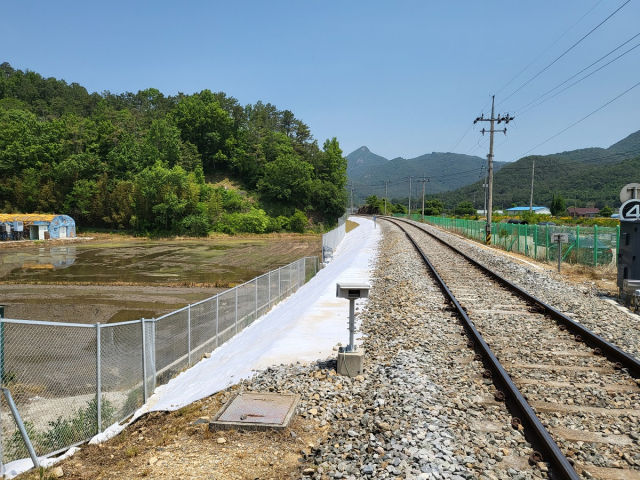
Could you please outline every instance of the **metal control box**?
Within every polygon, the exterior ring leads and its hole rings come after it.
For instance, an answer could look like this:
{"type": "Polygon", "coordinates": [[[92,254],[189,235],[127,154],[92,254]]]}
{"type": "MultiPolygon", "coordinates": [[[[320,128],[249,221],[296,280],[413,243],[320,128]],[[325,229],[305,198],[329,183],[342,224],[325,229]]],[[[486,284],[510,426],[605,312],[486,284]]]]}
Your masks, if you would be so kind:
{"type": "Polygon", "coordinates": [[[336,297],[341,298],[351,299],[368,298],[371,286],[367,284],[363,283],[336,283],[336,297]]]}
{"type": "Polygon", "coordinates": [[[617,285],[619,289],[620,298],[628,305],[636,303],[636,299],[640,296],[636,293],[640,286],[640,187],[639,183],[631,183],[622,188],[620,195],[621,204],[620,211],[620,227],[619,248],[617,254],[618,266],[617,285]]]}
{"type": "Polygon", "coordinates": [[[618,268],[617,285],[621,290],[621,295],[625,289],[624,280],[636,280],[640,281],[640,222],[620,221],[620,237],[618,257],[618,268]]]}

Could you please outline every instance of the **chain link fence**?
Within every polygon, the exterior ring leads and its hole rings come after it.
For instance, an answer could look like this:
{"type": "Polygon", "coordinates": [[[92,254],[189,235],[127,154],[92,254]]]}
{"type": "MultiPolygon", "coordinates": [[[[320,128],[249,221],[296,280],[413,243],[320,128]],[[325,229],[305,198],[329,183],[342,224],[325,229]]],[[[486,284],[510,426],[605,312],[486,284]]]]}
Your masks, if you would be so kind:
{"type": "MultiPolygon", "coordinates": [[[[3,386],[9,389],[37,456],[53,455],[85,441],[114,423],[126,419],[145,403],[156,387],[167,382],[177,374],[200,361],[205,353],[213,351],[267,312],[276,304],[296,291],[318,272],[318,257],[306,257],[212,297],[157,318],[109,324],[86,324],[0,319],[0,374],[3,386]]],[[[4,397],[1,398],[0,411],[2,463],[28,458],[29,454],[4,397]]]]}
{"type": "Polygon", "coordinates": [[[346,221],[349,215],[350,214],[346,213],[338,219],[338,227],[322,235],[322,262],[327,263],[332,260],[334,251],[346,235],[346,221]]]}
{"type": "MultiPolygon", "coordinates": [[[[560,246],[561,262],[591,266],[617,266],[617,254],[619,246],[619,227],[597,227],[550,225],[535,225],[500,223],[492,223],[492,243],[506,250],[520,253],[537,260],[555,263],[558,259],[558,245],[552,241],[552,234],[557,233],[567,233],[570,241],[560,246]]],[[[485,242],[485,230],[486,222],[481,221],[443,217],[425,216],[425,222],[481,242],[485,242]]],[[[411,218],[415,221],[420,221],[422,216],[413,214],[411,218]]],[[[401,213],[393,216],[407,217],[401,213]]]]}

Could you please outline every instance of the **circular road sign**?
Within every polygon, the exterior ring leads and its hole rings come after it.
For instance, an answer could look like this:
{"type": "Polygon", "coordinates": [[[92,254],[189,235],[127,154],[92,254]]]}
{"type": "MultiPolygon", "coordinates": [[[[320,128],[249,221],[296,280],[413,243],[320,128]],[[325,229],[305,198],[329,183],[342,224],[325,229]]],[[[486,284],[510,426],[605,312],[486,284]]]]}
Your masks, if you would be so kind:
{"type": "Polygon", "coordinates": [[[620,209],[620,219],[627,221],[633,221],[637,222],[640,221],[640,199],[630,199],[623,204],[620,209]]]}
{"type": "Polygon", "coordinates": [[[620,193],[620,199],[622,203],[626,202],[628,200],[636,198],[636,199],[640,199],[640,183],[632,183],[625,185],[622,189],[620,193]]]}

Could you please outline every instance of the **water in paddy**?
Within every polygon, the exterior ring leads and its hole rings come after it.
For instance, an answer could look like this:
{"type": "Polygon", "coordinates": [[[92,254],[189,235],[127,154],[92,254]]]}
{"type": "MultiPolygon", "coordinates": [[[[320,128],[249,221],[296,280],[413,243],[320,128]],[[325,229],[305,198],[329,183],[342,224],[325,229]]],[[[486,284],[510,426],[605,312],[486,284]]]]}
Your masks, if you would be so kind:
{"type": "Polygon", "coordinates": [[[40,247],[0,252],[0,280],[13,282],[110,284],[117,283],[148,284],[216,284],[241,283],[261,274],[260,270],[225,263],[226,258],[232,260],[244,251],[254,253],[259,245],[249,242],[240,242],[215,245],[195,242],[148,242],[140,242],[76,245],[72,246],[40,247]]]}

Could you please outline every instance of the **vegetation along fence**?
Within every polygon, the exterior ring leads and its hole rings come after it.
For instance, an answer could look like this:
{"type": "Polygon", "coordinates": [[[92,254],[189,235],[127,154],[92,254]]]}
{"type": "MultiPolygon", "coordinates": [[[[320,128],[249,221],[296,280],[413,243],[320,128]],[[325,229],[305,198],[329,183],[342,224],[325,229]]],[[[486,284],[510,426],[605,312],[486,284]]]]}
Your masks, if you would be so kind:
{"type": "MultiPolygon", "coordinates": [[[[558,262],[558,245],[552,241],[552,233],[567,233],[569,242],[562,245],[561,253],[563,262],[593,266],[617,265],[617,255],[619,243],[619,227],[594,227],[553,225],[531,225],[500,223],[492,223],[492,243],[506,250],[521,253],[539,261],[558,262]]],[[[473,220],[431,216],[424,216],[424,222],[451,231],[480,242],[484,242],[486,222],[473,220]]],[[[421,221],[421,215],[413,214],[412,219],[416,221],[421,221]]],[[[394,214],[399,217],[407,217],[403,214],[394,214]]]]}
{"type": "Polygon", "coordinates": [[[348,218],[348,213],[346,213],[338,219],[338,227],[322,235],[322,262],[327,263],[332,260],[334,251],[343,239],[346,234],[346,221],[348,218]]]}
{"type": "MultiPolygon", "coordinates": [[[[38,456],[52,455],[84,441],[116,422],[127,418],[145,402],[157,385],[166,383],[179,372],[198,362],[206,352],[210,352],[243,330],[277,303],[293,293],[316,274],[319,266],[317,257],[306,257],[207,299],[157,318],[107,324],[82,324],[0,319],[0,369],[3,386],[9,389],[38,456]]],[[[28,452],[4,399],[1,406],[3,463],[28,457],[28,452]]]]}

